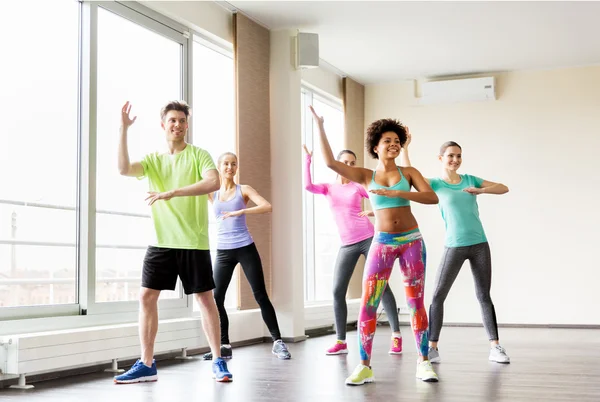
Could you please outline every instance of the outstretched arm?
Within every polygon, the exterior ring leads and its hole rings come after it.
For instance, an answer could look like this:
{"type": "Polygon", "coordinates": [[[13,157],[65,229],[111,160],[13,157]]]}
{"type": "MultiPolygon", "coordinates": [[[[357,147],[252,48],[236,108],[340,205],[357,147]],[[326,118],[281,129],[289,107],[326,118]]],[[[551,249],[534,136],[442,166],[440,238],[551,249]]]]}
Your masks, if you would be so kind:
{"type": "Polygon", "coordinates": [[[404,175],[409,177],[412,185],[417,191],[416,192],[410,191],[393,190],[385,189],[376,189],[370,190],[370,192],[376,194],[388,197],[397,197],[424,204],[437,204],[439,201],[438,197],[432,189],[430,185],[417,169],[410,167],[406,168],[403,168],[404,175]]]}
{"type": "Polygon", "coordinates": [[[270,203],[259,194],[255,189],[248,185],[242,185],[242,194],[244,198],[247,198],[253,202],[257,206],[249,208],[245,208],[237,211],[225,212],[223,213],[222,218],[225,219],[229,217],[233,217],[242,215],[255,214],[259,214],[268,213],[272,211],[272,207],[270,203]]]}
{"type": "Polygon", "coordinates": [[[328,189],[327,185],[323,184],[315,184],[312,182],[311,171],[310,172],[312,157],[312,152],[309,152],[305,144],[303,148],[305,152],[304,177],[305,185],[305,189],[310,192],[316,194],[327,194],[328,189]]]}
{"type": "Polygon", "coordinates": [[[371,172],[370,170],[358,167],[350,167],[343,163],[336,160],[335,159],[326,135],[324,127],[324,119],[316,113],[312,106],[309,106],[316,124],[317,123],[322,153],[326,164],[332,170],[351,181],[364,185],[367,183],[371,176],[371,172]]]}

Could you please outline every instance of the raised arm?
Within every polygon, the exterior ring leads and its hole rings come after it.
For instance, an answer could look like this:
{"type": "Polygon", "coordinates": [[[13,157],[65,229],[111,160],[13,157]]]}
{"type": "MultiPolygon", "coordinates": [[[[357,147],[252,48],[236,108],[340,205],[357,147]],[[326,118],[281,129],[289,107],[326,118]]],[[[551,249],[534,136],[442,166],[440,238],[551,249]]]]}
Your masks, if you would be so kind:
{"type": "Polygon", "coordinates": [[[305,189],[310,192],[316,194],[323,194],[323,195],[327,194],[328,186],[324,184],[313,184],[312,180],[310,168],[311,168],[312,152],[309,152],[305,144],[303,147],[305,154],[304,173],[305,189]]]}
{"type": "Polygon", "coordinates": [[[128,128],[136,121],[137,115],[131,119],[129,114],[131,110],[131,105],[128,100],[123,107],[121,113],[121,118],[120,137],[118,151],[118,167],[120,175],[135,177],[141,177],[144,173],[143,168],[140,162],[130,163],[128,151],[128,128]]]}
{"type": "MultiPolygon", "coordinates": [[[[412,167],[411,162],[409,156],[409,144],[410,144],[412,140],[412,136],[407,126],[407,140],[404,145],[401,149],[400,158],[400,166],[403,167],[412,167]]],[[[423,178],[427,184],[431,184],[430,183],[429,179],[425,178],[423,178]]],[[[423,176],[419,172],[419,175],[423,176]]]]}
{"type": "Polygon", "coordinates": [[[436,204],[440,201],[437,196],[426,179],[422,175],[418,170],[412,167],[405,168],[402,168],[404,174],[410,181],[413,187],[417,190],[416,192],[410,191],[393,190],[385,189],[376,189],[370,190],[370,192],[376,194],[388,197],[397,197],[424,204],[436,204]]]}
{"type": "Polygon", "coordinates": [[[412,137],[408,128],[407,126],[406,128],[407,140],[401,149],[400,156],[400,166],[403,167],[411,167],[411,161],[410,163],[408,148],[410,143],[412,139],[412,137]]]}
{"type": "Polygon", "coordinates": [[[356,167],[350,167],[343,163],[336,160],[335,159],[326,135],[324,127],[324,119],[316,113],[312,106],[309,106],[316,124],[317,123],[322,153],[327,167],[349,180],[363,185],[367,184],[371,177],[372,171],[364,168],[356,167]]]}
{"type": "Polygon", "coordinates": [[[472,194],[489,194],[500,195],[510,192],[506,185],[485,180],[483,180],[480,187],[470,187],[463,190],[472,194]]]}
{"type": "Polygon", "coordinates": [[[248,199],[252,201],[256,206],[235,211],[229,211],[223,213],[222,218],[225,219],[229,217],[233,217],[242,215],[257,214],[261,214],[268,213],[272,211],[272,207],[270,203],[259,194],[255,189],[248,185],[242,185],[241,188],[244,199],[248,199]]]}

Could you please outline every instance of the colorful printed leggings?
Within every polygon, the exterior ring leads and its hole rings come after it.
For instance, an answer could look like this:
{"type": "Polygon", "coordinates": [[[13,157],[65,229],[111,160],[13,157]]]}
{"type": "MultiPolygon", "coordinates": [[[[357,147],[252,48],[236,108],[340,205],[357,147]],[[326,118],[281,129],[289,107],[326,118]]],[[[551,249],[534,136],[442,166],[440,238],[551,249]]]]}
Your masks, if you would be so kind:
{"type": "Polygon", "coordinates": [[[419,230],[416,228],[402,233],[393,233],[379,232],[375,234],[367,259],[363,279],[363,292],[358,326],[359,334],[359,347],[361,360],[370,360],[374,335],[376,330],[377,316],[377,310],[384,290],[391,274],[394,262],[398,257],[400,264],[401,272],[408,306],[411,312],[411,324],[414,334],[419,355],[428,356],[428,323],[424,300],[426,253],[425,245],[419,230]]]}

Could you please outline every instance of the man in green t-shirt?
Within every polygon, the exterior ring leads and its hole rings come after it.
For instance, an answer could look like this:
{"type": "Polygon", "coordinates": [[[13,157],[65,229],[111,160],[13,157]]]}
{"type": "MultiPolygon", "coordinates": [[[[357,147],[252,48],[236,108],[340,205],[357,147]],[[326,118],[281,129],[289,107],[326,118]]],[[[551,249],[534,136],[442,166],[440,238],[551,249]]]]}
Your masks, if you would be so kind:
{"type": "Polygon", "coordinates": [[[130,118],[131,105],[127,102],[122,108],[118,162],[120,175],[149,179],[149,195],[146,199],[151,207],[156,236],[156,243],[148,247],[144,260],[140,296],[140,327],[141,357],[129,371],[114,378],[115,383],[137,383],[157,380],[156,364],[153,359],[154,345],[158,327],[158,301],[161,290],[174,290],[179,275],[186,295],[194,294],[202,313],[203,326],[213,354],[216,358],[213,363],[213,374],[217,381],[226,382],[232,380],[232,376],[220,354],[220,326],[218,312],[213,295],[214,283],[208,237],[208,225],[207,194],[218,190],[220,185],[219,176],[209,152],[185,142],[188,127],[189,107],[184,101],[171,101],[161,109],[161,126],[166,136],[167,152],[157,152],[147,155],[139,162],[130,163],[127,145],[127,129],[135,122],[136,117],[130,118]]]}

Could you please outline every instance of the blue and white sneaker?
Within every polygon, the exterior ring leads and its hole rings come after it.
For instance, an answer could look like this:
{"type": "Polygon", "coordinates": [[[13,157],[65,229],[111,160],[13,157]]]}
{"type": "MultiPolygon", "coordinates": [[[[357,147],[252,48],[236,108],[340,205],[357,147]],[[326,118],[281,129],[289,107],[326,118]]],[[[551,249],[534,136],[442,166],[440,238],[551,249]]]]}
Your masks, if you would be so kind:
{"type": "Polygon", "coordinates": [[[156,365],[154,359],[151,367],[146,366],[139,358],[131,368],[131,369],[124,373],[118,376],[114,376],[114,382],[118,384],[126,384],[144,382],[151,382],[158,380],[156,365]]]}
{"type": "Polygon", "coordinates": [[[212,365],[213,377],[219,382],[227,382],[232,381],[233,375],[228,371],[226,362],[220,357],[214,360],[212,365]]]}

